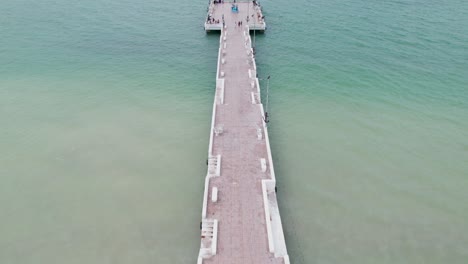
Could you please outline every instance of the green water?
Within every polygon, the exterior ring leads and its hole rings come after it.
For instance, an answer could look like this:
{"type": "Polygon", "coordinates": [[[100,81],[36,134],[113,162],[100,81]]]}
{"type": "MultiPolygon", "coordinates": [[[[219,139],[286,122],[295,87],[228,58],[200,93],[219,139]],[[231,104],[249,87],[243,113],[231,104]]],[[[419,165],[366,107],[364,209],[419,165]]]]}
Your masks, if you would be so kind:
{"type": "MultiPolygon", "coordinates": [[[[199,227],[212,101],[214,92],[218,36],[204,34],[202,23],[206,13],[206,1],[108,0],[59,1],[0,0],[0,264],[39,263],[195,263],[199,245],[199,227]]],[[[269,27],[266,34],[256,36],[257,61],[261,77],[271,74],[270,135],[278,182],[278,194],[291,263],[468,263],[468,2],[461,0],[436,1],[408,0],[390,1],[334,0],[300,1],[263,1],[264,13],[269,27]]]]}

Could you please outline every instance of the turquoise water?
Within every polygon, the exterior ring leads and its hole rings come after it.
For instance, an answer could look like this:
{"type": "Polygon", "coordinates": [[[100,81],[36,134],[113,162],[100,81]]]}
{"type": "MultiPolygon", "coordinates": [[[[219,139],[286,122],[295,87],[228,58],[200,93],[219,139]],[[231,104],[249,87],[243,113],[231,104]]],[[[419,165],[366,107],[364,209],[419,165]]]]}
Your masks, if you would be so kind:
{"type": "MultiPolygon", "coordinates": [[[[50,1],[0,1],[0,238],[0,263],[194,263],[199,248],[199,226],[218,43],[216,34],[206,36],[201,25],[206,13],[206,1],[50,1]]],[[[288,248],[293,263],[468,263],[468,73],[468,2],[459,0],[439,1],[408,0],[377,2],[356,0],[300,1],[292,2],[263,1],[264,11],[269,28],[265,35],[256,35],[257,61],[261,76],[271,75],[270,135],[278,182],[278,192],[288,248]]]]}

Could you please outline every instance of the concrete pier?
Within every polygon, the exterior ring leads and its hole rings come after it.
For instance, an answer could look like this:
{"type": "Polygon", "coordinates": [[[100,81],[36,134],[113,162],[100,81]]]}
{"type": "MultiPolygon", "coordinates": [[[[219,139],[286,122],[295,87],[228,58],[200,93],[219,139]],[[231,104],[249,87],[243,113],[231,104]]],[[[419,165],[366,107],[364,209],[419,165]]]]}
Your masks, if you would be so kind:
{"type": "Polygon", "coordinates": [[[289,263],[276,196],[276,182],[269,142],[267,126],[264,121],[264,109],[261,102],[259,81],[257,77],[257,69],[252,47],[252,41],[249,33],[252,28],[265,31],[266,27],[260,6],[251,2],[237,3],[238,13],[230,11],[233,3],[210,3],[208,19],[220,20],[220,23],[205,23],[205,30],[217,30],[221,32],[219,43],[215,97],[213,106],[212,121],[208,153],[208,171],[206,175],[201,224],[201,244],[197,264],[238,264],[289,263]],[[237,21],[243,21],[243,26],[237,26],[237,21]]]}

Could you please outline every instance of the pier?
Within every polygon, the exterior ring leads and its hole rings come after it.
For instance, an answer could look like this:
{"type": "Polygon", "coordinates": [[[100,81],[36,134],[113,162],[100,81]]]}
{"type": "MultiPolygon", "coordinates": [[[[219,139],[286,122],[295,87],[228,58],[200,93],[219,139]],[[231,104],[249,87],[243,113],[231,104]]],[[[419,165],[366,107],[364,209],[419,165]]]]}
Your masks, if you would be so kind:
{"type": "Polygon", "coordinates": [[[265,31],[266,24],[260,7],[257,2],[212,2],[209,5],[207,17],[204,26],[206,31],[219,31],[220,35],[216,77],[216,85],[212,116],[207,162],[208,166],[204,189],[201,228],[201,244],[197,264],[257,264],[276,263],[289,264],[289,260],[276,195],[276,182],[263,105],[261,101],[259,80],[257,74],[257,69],[250,31],[265,31]],[[243,22],[243,26],[238,26],[239,21],[243,22]],[[237,8],[233,10],[233,3],[237,8]]]}

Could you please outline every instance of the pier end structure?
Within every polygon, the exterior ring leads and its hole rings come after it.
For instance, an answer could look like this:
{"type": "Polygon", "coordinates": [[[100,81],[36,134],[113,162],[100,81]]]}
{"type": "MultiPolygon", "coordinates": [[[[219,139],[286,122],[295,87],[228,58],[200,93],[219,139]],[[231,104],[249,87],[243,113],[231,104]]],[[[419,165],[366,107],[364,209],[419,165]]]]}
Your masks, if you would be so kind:
{"type": "Polygon", "coordinates": [[[225,17],[223,21],[223,16],[227,11],[232,12],[232,17],[234,17],[238,20],[235,21],[242,21],[244,26],[248,26],[250,31],[254,31],[252,30],[263,32],[267,29],[266,25],[265,18],[262,12],[262,8],[258,1],[234,2],[233,0],[220,2],[210,0],[208,8],[208,12],[204,23],[204,27],[207,32],[217,31],[221,31],[223,27],[223,22],[224,20],[224,25],[229,27],[232,25],[228,25],[225,17]],[[231,9],[233,5],[236,5],[238,9],[237,13],[232,11],[231,9]]]}

